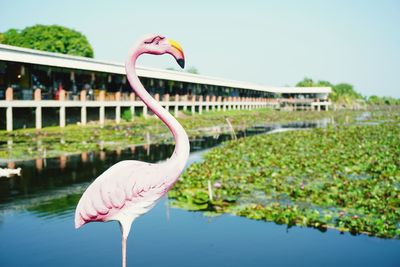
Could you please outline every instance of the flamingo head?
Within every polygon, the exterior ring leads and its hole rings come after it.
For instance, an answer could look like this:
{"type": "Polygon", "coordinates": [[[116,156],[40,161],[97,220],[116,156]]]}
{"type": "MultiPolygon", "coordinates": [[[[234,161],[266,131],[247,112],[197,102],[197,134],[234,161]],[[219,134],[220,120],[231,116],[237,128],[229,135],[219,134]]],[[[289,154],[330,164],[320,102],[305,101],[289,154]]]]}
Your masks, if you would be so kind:
{"type": "Polygon", "coordinates": [[[153,54],[156,55],[169,54],[174,57],[181,68],[184,68],[185,62],[183,50],[181,46],[174,40],[168,39],[163,36],[159,35],[150,35],[141,40],[139,44],[143,53],[153,54]]]}

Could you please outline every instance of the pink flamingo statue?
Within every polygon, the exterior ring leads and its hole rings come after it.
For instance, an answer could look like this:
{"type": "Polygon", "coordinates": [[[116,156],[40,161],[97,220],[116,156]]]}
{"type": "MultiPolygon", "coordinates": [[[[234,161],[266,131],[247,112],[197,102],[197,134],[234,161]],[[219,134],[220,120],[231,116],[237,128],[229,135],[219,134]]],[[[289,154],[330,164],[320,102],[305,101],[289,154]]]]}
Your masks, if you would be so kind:
{"type": "Polygon", "coordinates": [[[161,197],[165,195],[178,179],[186,164],[189,154],[190,148],[188,136],[177,120],[154,99],[150,95],[144,88],[136,74],[135,65],[137,58],[142,54],[162,55],[167,53],[173,56],[181,67],[184,68],[184,55],[181,47],[177,42],[158,35],[152,35],[141,39],[131,51],[125,65],[128,79],[131,86],[136,93],[142,100],[166,125],[172,133],[176,144],[172,156],[165,162],[155,164],[131,160],[121,161],[112,166],[102,174],[86,189],[77,206],[75,214],[75,227],[79,228],[86,223],[95,221],[99,222],[118,221],[122,232],[122,266],[126,267],[126,241],[129,234],[132,222],[137,218],[151,209],[161,197]]]}

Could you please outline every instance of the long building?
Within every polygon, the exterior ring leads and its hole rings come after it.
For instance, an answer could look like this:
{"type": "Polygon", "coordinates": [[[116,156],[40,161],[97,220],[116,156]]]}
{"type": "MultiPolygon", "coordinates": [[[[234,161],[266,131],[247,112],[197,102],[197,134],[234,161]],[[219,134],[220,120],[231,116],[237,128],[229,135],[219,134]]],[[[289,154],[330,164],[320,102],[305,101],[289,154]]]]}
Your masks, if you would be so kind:
{"type": "MultiPolygon", "coordinates": [[[[30,115],[34,117],[34,125],[27,125],[39,129],[49,124],[43,123],[44,109],[46,113],[52,109],[57,111],[58,123],[62,128],[68,123],[78,122],[84,126],[88,120],[88,113],[95,111],[98,121],[102,126],[107,118],[107,110],[113,109],[112,115],[118,124],[120,122],[121,110],[125,113],[127,109],[134,115],[140,113],[147,117],[148,110],[133,92],[125,76],[125,69],[123,64],[103,61],[81,57],[45,52],[5,45],[0,45],[0,127],[12,131],[18,118],[30,115]],[[68,119],[67,109],[80,110],[79,121],[73,121],[68,119]],[[28,114],[17,109],[32,110],[28,114]]],[[[298,109],[327,110],[329,105],[328,96],[331,91],[330,87],[275,87],[182,72],[142,67],[138,66],[136,71],[141,81],[152,96],[177,116],[181,110],[193,113],[200,113],[211,110],[246,109],[269,107],[280,109],[298,109]]]]}

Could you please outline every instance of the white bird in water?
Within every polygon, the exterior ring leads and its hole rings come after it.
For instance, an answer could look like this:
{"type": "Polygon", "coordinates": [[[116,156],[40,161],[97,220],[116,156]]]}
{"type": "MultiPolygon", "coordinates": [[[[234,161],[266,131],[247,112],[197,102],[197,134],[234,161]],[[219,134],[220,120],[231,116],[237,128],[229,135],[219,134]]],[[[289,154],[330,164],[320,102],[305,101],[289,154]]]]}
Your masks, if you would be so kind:
{"type": "Polygon", "coordinates": [[[20,176],[21,174],[21,168],[14,169],[4,168],[0,168],[0,177],[6,177],[8,178],[12,176],[12,175],[16,175],[20,176]]]}

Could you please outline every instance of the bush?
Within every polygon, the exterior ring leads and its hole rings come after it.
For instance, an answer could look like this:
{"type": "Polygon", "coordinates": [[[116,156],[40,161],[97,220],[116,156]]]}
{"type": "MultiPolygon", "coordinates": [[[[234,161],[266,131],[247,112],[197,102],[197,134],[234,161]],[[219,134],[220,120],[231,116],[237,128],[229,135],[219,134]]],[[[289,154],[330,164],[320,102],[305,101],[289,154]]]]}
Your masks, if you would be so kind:
{"type": "Polygon", "coordinates": [[[132,114],[130,109],[125,109],[127,110],[124,110],[121,116],[121,118],[128,122],[132,120],[132,114]]]}

